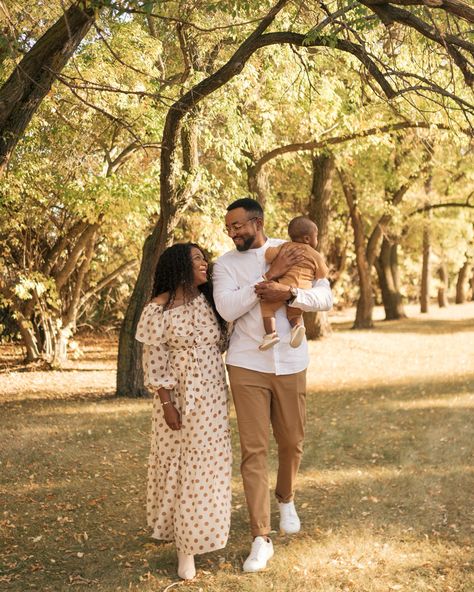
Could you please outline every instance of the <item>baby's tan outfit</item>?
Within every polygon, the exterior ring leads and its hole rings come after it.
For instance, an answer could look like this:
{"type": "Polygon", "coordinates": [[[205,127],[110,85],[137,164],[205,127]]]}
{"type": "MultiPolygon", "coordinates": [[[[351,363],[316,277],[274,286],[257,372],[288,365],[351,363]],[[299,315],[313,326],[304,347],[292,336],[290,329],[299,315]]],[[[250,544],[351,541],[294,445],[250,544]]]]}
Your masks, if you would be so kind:
{"type": "MultiPolygon", "coordinates": [[[[289,248],[293,249],[296,247],[301,250],[304,256],[303,261],[293,267],[283,276],[278,279],[278,282],[287,286],[305,289],[311,289],[314,279],[325,277],[321,267],[324,262],[321,255],[309,245],[304,243],[290,242],[286,242],[276,247],[269,247],[265,253],[265,259],[267,263],[272,263],[279,253],[284,250],[289,248]]],[[[262,301],[260,304],[263,317],[273,317],[277,309],[282,306],[282,302],[270,302],[262,301]]],[[[287,306],[287,318],[290,319],[301,316],[302,311],[298,308],[287,306]]]]}

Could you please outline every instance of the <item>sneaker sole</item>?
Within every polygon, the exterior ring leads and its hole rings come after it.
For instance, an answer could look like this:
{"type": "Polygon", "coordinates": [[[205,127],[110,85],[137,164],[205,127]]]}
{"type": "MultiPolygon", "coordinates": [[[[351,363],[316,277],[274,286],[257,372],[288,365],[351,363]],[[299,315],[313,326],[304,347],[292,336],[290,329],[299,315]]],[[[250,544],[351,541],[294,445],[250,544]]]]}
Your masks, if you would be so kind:
{"type": "Polygon", "coordinates": [[[265,351],[271,348],[275,345],[280,342],[279,338],[278,340],[274,340],[268,343],[260,345],[259,348],[260,351],[265,351]]]}
{"type": "Polygon", "coordinates": [[[297,331],[296,330],[294,334],[290,340],[290,346],[294,348],[296,348],[300,346],[304,338],[306,332],[304,327],[300,326],[297,331]]]}
{"type": "Polygon", "coordinates": [[[280,533],[283,534],[291,535],[299,533],[301,531],[301,527],[300,527],[296,530],[286,530],[281,527],[280,528],[280,533]]]}

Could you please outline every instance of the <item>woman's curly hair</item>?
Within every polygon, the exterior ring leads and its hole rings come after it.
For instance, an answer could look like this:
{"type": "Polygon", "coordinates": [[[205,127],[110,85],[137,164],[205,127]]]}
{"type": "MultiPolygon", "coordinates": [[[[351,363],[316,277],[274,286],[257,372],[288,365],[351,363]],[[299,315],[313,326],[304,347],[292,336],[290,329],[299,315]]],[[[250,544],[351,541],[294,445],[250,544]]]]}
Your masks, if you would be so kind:
{"type": "MultiPolygon", "coordinates": [[[[194,278],[191,251],[193,247],[199,249],[207,259],[206,253],[199,245],[190,242],[188,243],[178,243],[171,246],[164,250],[160,257],[156,268],[152,293],[154,297],[169,291],[169,300],[166,306],[170,307],[174,301],[177,289],[182,286],[185,294],[190,295],[193,291],[193,282],[194,278]]],[[[226,323],[219,314],[215,306],[210,275],[210,269],[208,266],[208,282],[197,287],[204,295],[213,309],[222,330],[226,332],[226,323]]]]}

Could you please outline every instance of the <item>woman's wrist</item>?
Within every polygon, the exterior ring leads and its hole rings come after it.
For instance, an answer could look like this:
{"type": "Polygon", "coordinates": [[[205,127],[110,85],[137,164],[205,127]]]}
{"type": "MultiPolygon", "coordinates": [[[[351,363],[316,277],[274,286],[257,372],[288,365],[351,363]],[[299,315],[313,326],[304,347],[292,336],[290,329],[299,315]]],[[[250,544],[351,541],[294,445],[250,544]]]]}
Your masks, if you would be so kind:
{"type": "Polygon", "coordinates": [[[157,391],[158,396],[160,400],[160,404],[163,406],[167,406],[173,403],[170,394],[168,390],[161,387],[157,391]]]}

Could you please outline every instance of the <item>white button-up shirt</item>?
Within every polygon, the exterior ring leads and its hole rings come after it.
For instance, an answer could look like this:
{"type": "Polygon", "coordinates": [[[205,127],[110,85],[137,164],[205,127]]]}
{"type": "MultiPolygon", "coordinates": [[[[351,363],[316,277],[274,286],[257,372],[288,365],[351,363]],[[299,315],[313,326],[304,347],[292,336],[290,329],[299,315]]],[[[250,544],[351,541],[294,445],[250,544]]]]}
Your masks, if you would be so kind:
{"type": "MultiPolygon", "coordinates": [[[[284,303],[276,312],[276,329],[281,341],[269,350],[260,351],[259,346],[265,332],[258,298],[255,292],[255,284],[264,281],[263,275],[269,266],[265,261],[265,252],[268,247],[281,245],[282,240],[269,238],[262,247],[245,251],[233,250],[218,258],[214,266],[213,274],[214,298],[217,309],[225,320],[234,324],[226,359],[226,364],[253,370],[280,375],[296,373],[307,368],[309,361],[308,346],[305,338],[299,348],[292,348],[289,344],[291,327],[287,319],[284,303]]],[[[306,290],[298,289],[298,293],[292,305],[305,311],[329,311],[332,306],[332,294],[327,278],[314,281],[312,289],[306,290]]]]}

